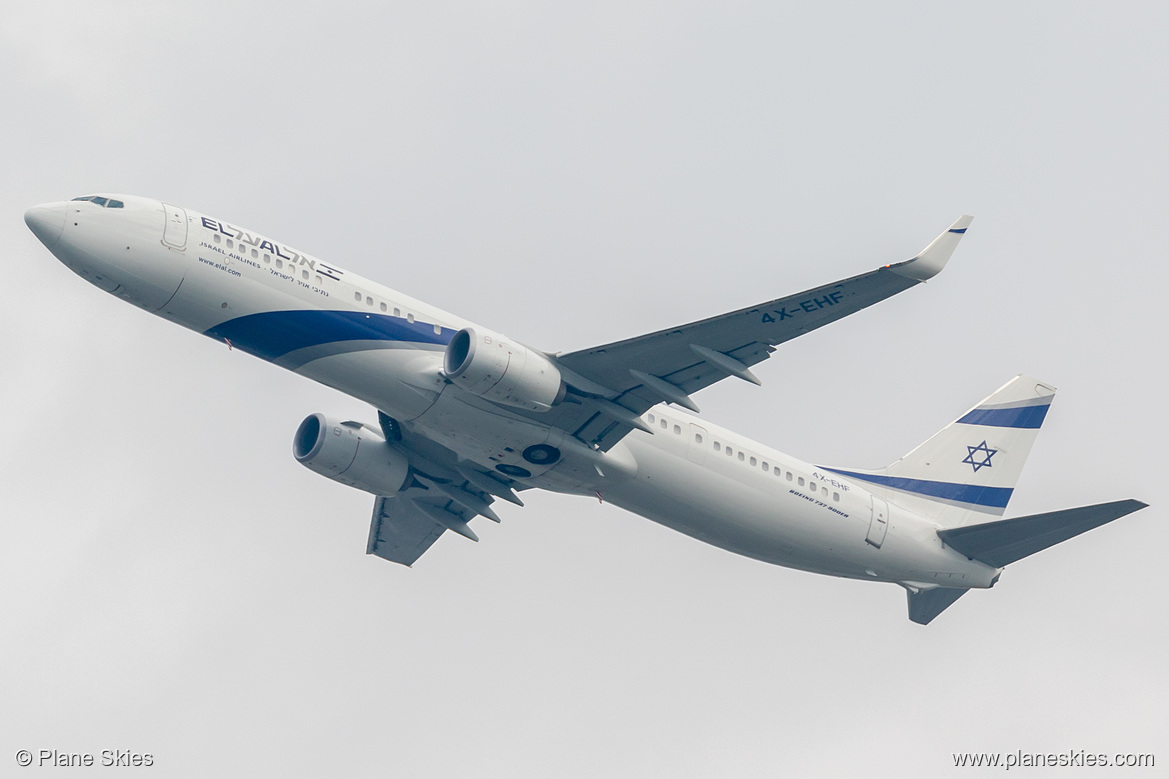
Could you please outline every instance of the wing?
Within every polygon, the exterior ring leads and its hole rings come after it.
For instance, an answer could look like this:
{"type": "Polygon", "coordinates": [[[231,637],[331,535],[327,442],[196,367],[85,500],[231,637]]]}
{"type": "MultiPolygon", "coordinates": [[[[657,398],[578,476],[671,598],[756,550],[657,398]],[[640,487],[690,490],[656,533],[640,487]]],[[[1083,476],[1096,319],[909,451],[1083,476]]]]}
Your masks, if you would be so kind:
{"type": "Polygon", "coordinates": [[[453,453],[440,445],[403,434],[395,421],[379,411],[379,421],[386,438],[398,442],[409,454],[411,466],[410,482],[400,495],[379,497],[375,500],[366,553],[410,567],[448,530],[475,541],[479,539],[467,523],[480,514],[497,523],[501,520],[491,506],[496,496],[522,507],[522,502],[512,488],[512,481],[505,482],[469,462],[459,462],[453,453]]]}
{"type": "Polygon", "coordinates": [[[647,429],[638,417],[651,407],[665,401],[698,411],[689,395],[731,375],[759,384],[749,368],[767,358],[777,345],[856,312],[929,279],[941,271],[973,218],[964,215],[914,258],[827,285],[718,316],[650,334],[555,357],[556,362],[573,391],[570,400],[544,419],[605,451],[634,428],[647,429]]]}
{"type": "Polygon", "coordinates": [[[410,567],[434,544],[447,528],[423,512],[412,499],[389,497],[378,497],[375,502],[366,553],[410,567]]]}
{"type": "Polygon", "coordinates": [[[449,530],[477,542],[478,538],[467,522],[480,513],[498,522],[499,518],[489,506],[489,496],[479,497],[451,484],[444,484],[441,491],[432,485],[423,497],[408,497],[400,496],[378,497],[375,502],[366,553],[410,567],[431,547],[445,531],[449,530]]]}

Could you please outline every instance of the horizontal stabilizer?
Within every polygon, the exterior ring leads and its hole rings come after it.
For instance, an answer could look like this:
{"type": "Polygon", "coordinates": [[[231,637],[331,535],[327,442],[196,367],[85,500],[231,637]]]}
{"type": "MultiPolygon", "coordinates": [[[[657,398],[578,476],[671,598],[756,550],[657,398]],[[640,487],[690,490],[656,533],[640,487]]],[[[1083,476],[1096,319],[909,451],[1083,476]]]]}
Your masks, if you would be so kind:
{"type": "Polygon", "coordinates": [[[937,531],[938,535],[948,546],[969,557],[995,567],[1002,567],[1085,532],[1143,508],[1148,505],[1136,500],[1125,500],[937,531]]]}
{"type": "Polygon", "coordinates": [[[934,589],[917,592],[908,591],[908,603],[909,619],[913,622],[924,625],[930,622],[943,611],[955,602],[969,590],[965,588],[957,588],[939,587],[934,589]]]}

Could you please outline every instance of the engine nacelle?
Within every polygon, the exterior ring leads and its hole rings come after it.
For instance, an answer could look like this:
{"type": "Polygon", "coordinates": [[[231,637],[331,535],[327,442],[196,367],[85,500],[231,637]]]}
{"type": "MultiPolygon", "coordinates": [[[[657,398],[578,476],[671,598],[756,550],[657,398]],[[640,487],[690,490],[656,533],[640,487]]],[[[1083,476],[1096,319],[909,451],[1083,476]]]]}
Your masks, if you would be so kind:
{"type": "Polygon", "coordinates": [[[443,363],[445,376],[458,386],[478,396],[497,403],[527,410],[545,412],[562,400],[565,392],[565,386],[558,369],[546,357],[499,334],[476,327],[467,327],[457,332],[447,346],[443,363]]]}
{"type": "Polygon", "coordinates": [[[376,495],[394,495],[402,490],[410,478],[410,466],[407,456],[386,442],[383,437],[357,422],[338,422],[318,413],[306,418],[300,425],[294,437],[293,453],[296,459],[311,470],[339,482],[376,495]]]}

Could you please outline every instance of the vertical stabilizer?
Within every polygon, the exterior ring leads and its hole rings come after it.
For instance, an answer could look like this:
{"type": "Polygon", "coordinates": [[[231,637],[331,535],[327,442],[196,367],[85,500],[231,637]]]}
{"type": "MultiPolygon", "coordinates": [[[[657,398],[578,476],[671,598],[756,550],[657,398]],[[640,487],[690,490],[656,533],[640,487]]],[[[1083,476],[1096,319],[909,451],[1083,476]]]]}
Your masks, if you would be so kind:
{"type": "Polygon", "coordinates": [[[881,471],[850,471],[835,469],[838,473],[859,479],[877,494],[948,527],[985,522],[1003,514],[1055,394],[1055,389],[1030,376],[1018,376],[905,456],[881,471]]]}

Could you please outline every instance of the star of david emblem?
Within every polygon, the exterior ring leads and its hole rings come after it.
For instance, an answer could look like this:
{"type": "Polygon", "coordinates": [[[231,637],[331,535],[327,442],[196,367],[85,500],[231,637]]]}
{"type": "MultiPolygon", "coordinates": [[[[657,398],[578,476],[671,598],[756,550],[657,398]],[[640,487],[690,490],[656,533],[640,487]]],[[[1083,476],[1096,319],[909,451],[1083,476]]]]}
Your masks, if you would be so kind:
{"type": "Polygon", "coordinates": [[[993,455],[997,454],[998,450],[989,448],[985,439],[979,446],[967,446],[968,452],[968,456],[961,462],[972,465],[974,472],[978,472],[983,467],[992,467],[991,459],[993,455]]]}

